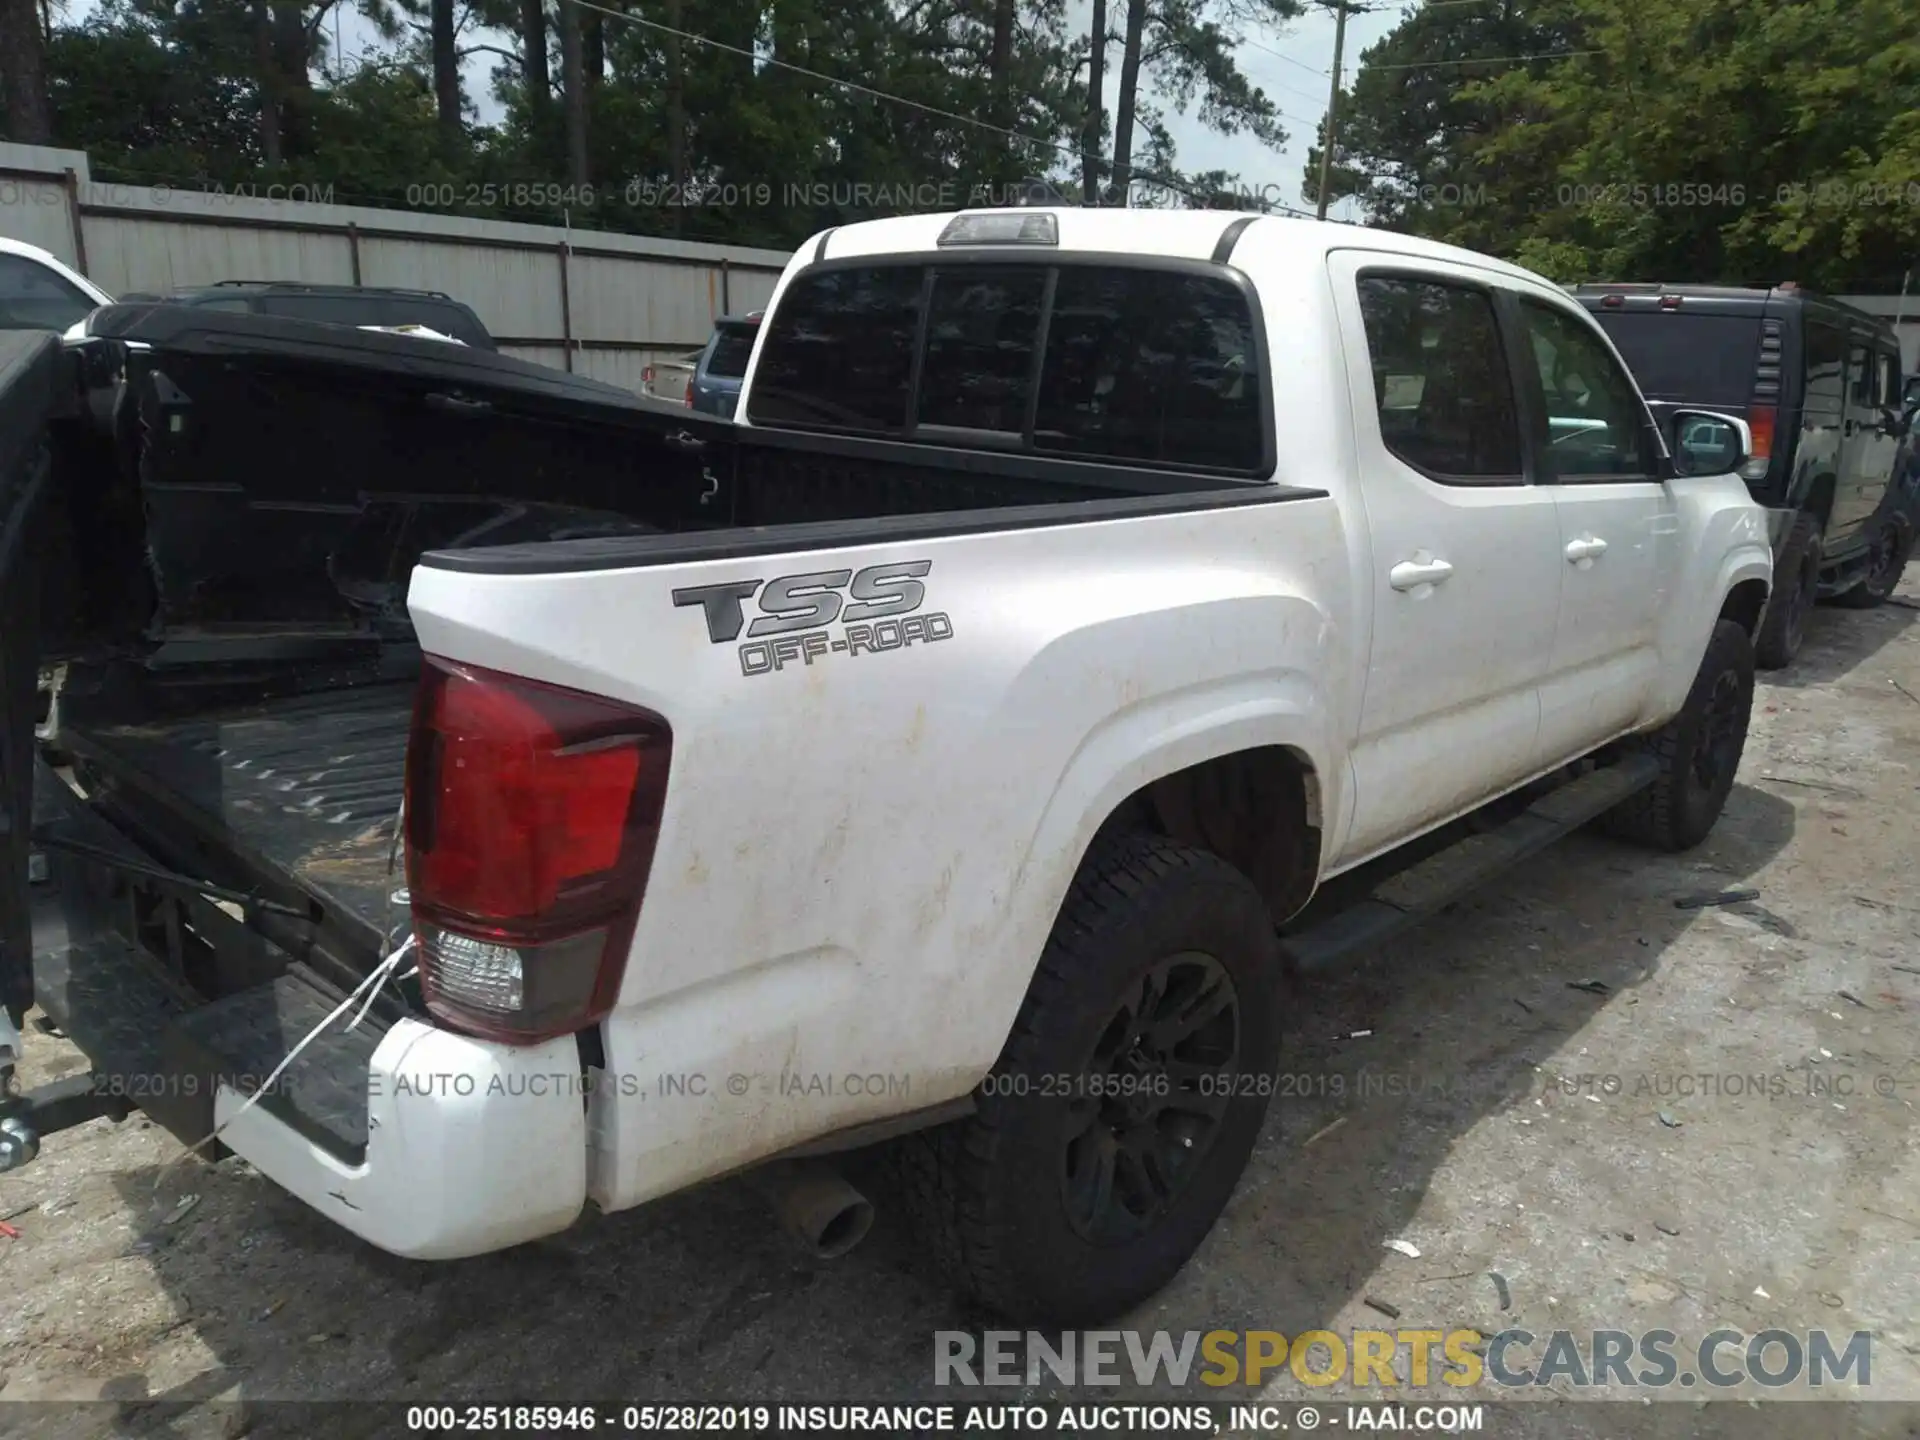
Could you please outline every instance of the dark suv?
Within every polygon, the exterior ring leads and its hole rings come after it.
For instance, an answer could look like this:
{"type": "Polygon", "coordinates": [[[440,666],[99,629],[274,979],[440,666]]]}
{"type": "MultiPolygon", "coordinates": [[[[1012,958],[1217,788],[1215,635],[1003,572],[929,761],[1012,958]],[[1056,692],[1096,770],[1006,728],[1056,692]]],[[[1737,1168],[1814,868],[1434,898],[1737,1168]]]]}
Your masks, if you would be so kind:
{"type": "Polygon", "coordinates": [[[311,284],[300,282],[227,281],[162,295],[133,295],[121,297],[126,301],[163,301],[229,311],[357,327],[419,325],[450,336],[473,348],[496,352],[499,346],[470,307],[442,293],[386,287],[311,284]]]}
{"type": "Polygon", "coordinates": [[[1573,286],[1626,359],[1657,417],[1676,408],[1704,408],[1745,417],[1752,431],[1754,454],[1742,474],[1755,498],[1771,510],[1776,569],[1774,597],[1756,644],[1757,659],[1766,669],[1786,666],[1798,649],[1814,599],[1831,595],[1853,605],[1875,605],[1890,592],[1905,562],[1905,508],[1888,495],[1906,432],[1900,350],[1892,328],[1878,317],[1787,283],[1764,289],[1652,283],[1573,286]]]}
{"type": "Polygon", "coordinates": [[[745,316],[719,318],[707,345],[701,353],[689,384],[688,403],[695,410],[731,418],[734,413],[763,312],[755,312],[745,316]]]}

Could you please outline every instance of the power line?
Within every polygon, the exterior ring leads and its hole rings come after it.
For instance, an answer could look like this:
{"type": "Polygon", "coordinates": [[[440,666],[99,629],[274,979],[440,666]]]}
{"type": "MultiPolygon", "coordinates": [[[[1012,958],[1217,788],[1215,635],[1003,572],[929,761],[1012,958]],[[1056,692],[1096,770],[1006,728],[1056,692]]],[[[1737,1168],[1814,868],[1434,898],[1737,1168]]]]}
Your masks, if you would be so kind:
{"type": "Polygon", "coordinates": [[[1386,72],[1390,71],[1419,70],[1461,65],[1501,63],[1525,63],[1542,60],[1579,57],[1605,53],[1601,48],[1586,49],[1513,56],[1485,57],[1392,64],[1368,64],[1368,70],[1386,72]]]}
{"type": "MultiPolygon", "coordinates": [[[[754,61],[758,65],[782,69],[872,98],[906,106],[934,116],[983,130],[1033,147],[1051,149],[1078,162],[1087,158],[1084,152],[1064,143],[1029,136],[972,117],[764,55],[758,52],[584,0],[570,0],[578,8],[621,20],[754,61]]],[[[1129,180],[1136,178],[1162,186],[1191,199],[1205,201],[1211,197],[1170,178],[1129,166],[1129,180]]],[[[1311,218],[1303,211],[1274,202],[1280,209],[1293,216],[1311,218]]]]}
{"type": "Polygon", "coordinates": [[[1271,47],[1244,36],[1242,42],[1296,67],[1322,78],[1329,78],[1329,72],[1299,61],[1271,47]]]}

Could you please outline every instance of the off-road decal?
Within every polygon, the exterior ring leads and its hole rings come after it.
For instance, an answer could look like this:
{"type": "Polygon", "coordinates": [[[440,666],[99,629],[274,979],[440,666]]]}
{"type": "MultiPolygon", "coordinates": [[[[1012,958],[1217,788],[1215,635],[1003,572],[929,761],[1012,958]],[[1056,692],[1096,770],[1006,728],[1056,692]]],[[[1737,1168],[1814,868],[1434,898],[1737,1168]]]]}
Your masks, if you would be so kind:
{"type": "Polygon", "coordinates": [[[671,593],[676,607],[702,607],[711,644],[737,643],[744,627],[747,638],[736,650],[743,675],[771,674],[795,663],[810,665],[833,653],[854,656],[884,653],[952,638],[954,626],[946,612],[921,613],[931,559],[873,565],[859,570],[819,571],[677,589],[671,593]]]}

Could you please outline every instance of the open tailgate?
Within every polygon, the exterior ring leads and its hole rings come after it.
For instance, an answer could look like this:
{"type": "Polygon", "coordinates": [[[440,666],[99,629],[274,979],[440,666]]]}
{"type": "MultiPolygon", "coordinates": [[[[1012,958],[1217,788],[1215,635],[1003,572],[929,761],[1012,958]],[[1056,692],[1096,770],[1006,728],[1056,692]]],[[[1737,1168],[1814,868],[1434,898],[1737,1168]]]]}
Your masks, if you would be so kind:
{"type": "Polygon", "coordinates": [[[18,1054],[18,1029],[33,1001],[31,935],[28,902],[33,763],[39,665],[40,556],[44,551],[36,532],[49,507],[53,471],[51,424],[72,389],[63,383],[65,359],[58,337],[42,333],[0,331],[0,1003],[8,1023],[0,1029],[0,1043],[13,1053],[0,1055],[0,1066],[11,1064],[18,1054]]]}

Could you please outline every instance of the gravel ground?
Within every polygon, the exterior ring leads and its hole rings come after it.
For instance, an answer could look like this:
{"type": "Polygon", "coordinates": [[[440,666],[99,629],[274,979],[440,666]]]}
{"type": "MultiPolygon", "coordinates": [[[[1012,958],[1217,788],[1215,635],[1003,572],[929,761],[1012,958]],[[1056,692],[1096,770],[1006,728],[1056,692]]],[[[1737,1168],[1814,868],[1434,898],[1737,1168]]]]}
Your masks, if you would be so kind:
{"type": "MultiPolygon", "coordinates": [[[[1181,1279],[1125,1325],[1165,1330],[1411,1328],[1674,1330],[1687,1345],[1715,1328],[1873,1330],[1873,1391],[1885,1400],[1920,1401],[1919,886],[1914,885],[1912,813],[1920,780],[1920,592],[1913,583],[1877,612],[1820,611],[1796,669],[1763,679],[1740,783],[1711,841],[1686,857],[1657,857],[1584,835],[1553,849],[1356,968],[1316,982],[1302,995],[1288,1068],[1296,1077],[1225,1217],[1181,1279]],[[1676,898],[1735,887],[1759,890],[1752,903],[1682,910],[1676,898]]],[[[54,1136],[35,1165],[0,1180],[0,1215],[30,1206],[0,1250],[9,1307],[0,1321],[0,1400],[482,1399],[1029,1400],[1057,1391],[936,1392],[934,1331],[985,1327],[935,1282],[886,1206],[870,1241],[841,1262],[814,1264],[772,1229],[751,1190],[723,1183],[493,1257],[433,1266],[403,1262],[366,1248],[236,1161],[211,1169],[139,1118],[54,1136]]],[[[1539,1435],[1708,1433],[1695,1404],[1584,1411],[1557,1380],[1519,1422],[1539,1435]]],[[[1728,1435],[1914,1435],[1904,1405],[1836,1414],[1780,1404],[1742,1411],[1728,1435]]],[[[0,1408],[0,1418],[48,1435],[106,1428],[113,1413],[0,1408]]],[[[30,1085],[82,1066],[66,1043],[35,1036],[23,1078],[30,1085]]],[[[209,1405],[205,1427],[175,1416],[163,1433],[233,1435],[257,1422],[209,1405]]],[[[1266,1392],[1276,1398],[1354,1399],[1344,1387],[1312,1393],[1286,1375],[1266,1392]]]]}

